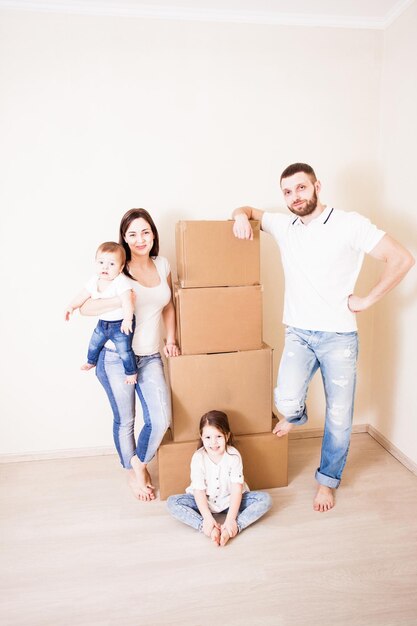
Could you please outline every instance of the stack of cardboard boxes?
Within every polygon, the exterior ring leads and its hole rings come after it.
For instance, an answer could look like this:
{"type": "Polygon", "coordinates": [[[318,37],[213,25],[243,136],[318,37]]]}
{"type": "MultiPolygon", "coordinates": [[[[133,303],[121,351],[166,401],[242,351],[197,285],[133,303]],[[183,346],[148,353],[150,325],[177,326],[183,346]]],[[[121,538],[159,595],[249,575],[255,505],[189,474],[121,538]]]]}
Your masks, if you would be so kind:
{"type": "Polygon", "coordinates": [[[190,481],[190,460],[198,445],[199,436],[198,427],[201,416],[213,408],[228,414],[230,426],[243,459],[245,479],[252,490],[287,486],[287,437],[279,438],[271,434],[272,404],[272,349],[262,342],[262,288],[260,284],[260,230],[258,222],[252,222],[254,240],[237,240],[232,233],[233,221],[182,221],[176,225],[176,243],[178,281],[174,289],[178,334],[181,356],[169,359],[168,366],[172,397],[173,423],[158,452],[160,491],[161,500],[170,495],[183,492],[190,481]]]}

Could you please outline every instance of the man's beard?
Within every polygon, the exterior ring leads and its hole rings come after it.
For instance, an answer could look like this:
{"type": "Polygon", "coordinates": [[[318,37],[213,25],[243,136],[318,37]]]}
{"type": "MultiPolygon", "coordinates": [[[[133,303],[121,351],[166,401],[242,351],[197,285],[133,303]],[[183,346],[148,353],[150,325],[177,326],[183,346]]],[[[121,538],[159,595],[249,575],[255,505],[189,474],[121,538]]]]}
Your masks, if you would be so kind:
{"type": "Polygon", "coordinates": [[[289,210],[294,214],[300,217],[308,216],[309,215],[314,212],[317,206],[317,200],[318,202],[316,191],[314,190],[312,198],[308,201],[307,202],[303,208],[298,209],[294,209],[287,205],[289,210]]]}

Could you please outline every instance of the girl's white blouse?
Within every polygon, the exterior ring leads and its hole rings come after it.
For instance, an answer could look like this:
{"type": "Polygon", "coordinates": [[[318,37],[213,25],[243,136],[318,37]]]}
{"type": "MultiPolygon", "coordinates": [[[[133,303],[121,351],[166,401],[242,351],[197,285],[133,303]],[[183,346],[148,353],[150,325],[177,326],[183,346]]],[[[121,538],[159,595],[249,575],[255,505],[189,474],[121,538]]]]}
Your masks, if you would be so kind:
{"type": "Polygon", "coordinates": [[[244,481],[242,458],[237,449],[232,446],[228,446],[219,464],[214,463],[209,457],[206,451],[203,447],[196,451],[193,456],[191,462],[191,484],[187,487],[186,492],[192,494],[194,490],[205,490],[210,510],[216,513],[223,511],[230,506],[231,487],[232,483],[238,483],[243,485],[243,492],[249,491],[249,487],[244,481]]]}

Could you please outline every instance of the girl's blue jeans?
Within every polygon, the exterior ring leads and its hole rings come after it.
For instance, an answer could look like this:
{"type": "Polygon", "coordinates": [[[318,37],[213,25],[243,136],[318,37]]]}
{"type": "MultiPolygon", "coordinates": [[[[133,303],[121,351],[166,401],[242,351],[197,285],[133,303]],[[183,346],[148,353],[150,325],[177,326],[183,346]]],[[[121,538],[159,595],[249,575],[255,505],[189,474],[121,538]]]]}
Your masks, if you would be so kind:
{"type": "MultiPolygon", "coordinates": [[[[249,491],[242,494],[242,499],[238,515],[236,520],[239,532],[262,517],[272,506],[272,501],[270,496],[267,492],[253,491],[249,491]]],[[[167,507],[171,514],[178,520],[190,526],[199,531],[202,531],[203,523],[203,518],[200,513],[193,494],[184,493],[186,494],[171,495],[167,500],[167,507]]],[[[221,513],[227,513],[228,509],[226,509],[221,513]]]]}
{"type": "Polygon", "coordinates": [[[350,443],[356,380],[356,368],[358,352],[358,339],[357,332],[340,333],[334,332],[309,331],[287,326],[284,348],[278,374],[277,386],[274,391],[275,404],[278,410],[289,423],[300,425],[307,422],[306,398],[309,384],[315,372],[320,368],[323,381],[326,403],[325,425],[322,445],[320,465],[316,473],[316,479],[320,484],[333,488],[338,488],[346,461],[350,443]]]}
{"type": "Polygon", "coordinates": [[[165,380],[163,364],[159,353],[147,356],[136,357],[138,376],[136,386],[125,384],[125,375],[122,360],[116,351],[104,348],[100,354],[96,369],[96,375],[103,386],[109,399],[113,413],[113,438],[122,466],[127,469],[131,469],[131,459],[136,454],[142,463],[148,463],[154,456],[171,421],[171,411],[170,394],[165,380]],[[142,406],[144,425],[140,432],[136,444],[134,431],[135,419],[135,389],[142,406]]]}

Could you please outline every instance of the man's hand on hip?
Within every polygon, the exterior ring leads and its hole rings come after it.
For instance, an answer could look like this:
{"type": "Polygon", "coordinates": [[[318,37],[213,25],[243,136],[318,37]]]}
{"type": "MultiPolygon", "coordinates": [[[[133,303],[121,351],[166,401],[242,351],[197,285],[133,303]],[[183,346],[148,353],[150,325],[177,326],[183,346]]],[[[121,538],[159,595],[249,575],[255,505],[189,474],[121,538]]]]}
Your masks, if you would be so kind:
{"type": "Polygon", "coordinates": [[[351,312],[356,313],[362,312],[370,307],[372,303],[370,301],[368,297],[361,297],[351,294],[348,299],[348,307],[351,312]]]}

